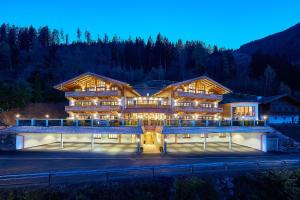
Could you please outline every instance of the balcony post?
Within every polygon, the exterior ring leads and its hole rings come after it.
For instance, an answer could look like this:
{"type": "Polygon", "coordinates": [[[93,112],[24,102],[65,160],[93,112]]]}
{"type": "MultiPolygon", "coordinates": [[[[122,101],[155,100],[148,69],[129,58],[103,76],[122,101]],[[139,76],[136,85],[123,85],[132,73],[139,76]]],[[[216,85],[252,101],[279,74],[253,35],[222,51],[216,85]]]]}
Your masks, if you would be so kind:
{"type": "Polygon", "coordinates": [[[76,127],[80,126],[79,125],[79,122],[77,118],[75,122],[76,123],[76,127]]]}
{"type": "Polygon", "coordinates": [[[60,122],[60,126],[63,126],[63,119],[61,119],[60,122]]]}
{"type": "Polygon", "coordinates": [[[267,120],[265,118],[264,122],[264,126],[267,126],[267,120]]]}
{"type": "Polygon", "coordinates": [[[243,118],[242,122],[242,126],[245,126],[245,120],[243,118]]]}
{"type": "Polygon", "coordinates": [[[218,123],[219,128],[221,125],[221,120],[219,118],[218,123]]]}
{"type": "Polygon", "coordinates": [[[229,133],[229,149],[232,150],[232,133],[229,133]]]}
{"type": "Polygon", "coordinates": [[[45,121],[45,125],[47,128],[49,123],[47,122],[49,122],[47,118],[45,121]]]}
{"type": "Polygon", "coordinates": [[[109,120],[106,120],[106,125],[108,128],[109,124],[109,120]]]}
{"type": "Polygon", "coordinates": [[[207,140],[206,142],[207,134],[208,133],[204,133],[204,137],[203,148],[205,152],[206,148],[206,144],[207,140]]]}
{"type": "Polygon", "coordinates": [[[207,118],[205,123],[206,127],[208,127],[208,122],[207,118]]]}
{"type": "Polygon", "coordinates": [[[19,119],[16,119],[16,126],[19,126],[19,119]]]}
{"type": "Polygon", "coordinates": [[[141,153],[141,138],[139,134],[136,135],[137,139],[137,154],[140,155],[141,153]]]}
{"type": "Polygon", "coordinates": [[[32,117],[31,122],[31,126],[34,126],[35,125],[35,121],[32,117]]]}
{"type": "Polygon", "coordinates": [[[233,122],[232,117],[230,121],[230,126],[233,126],[233,122]]]}
{"type": "Polygon", "coordinates": [[[256,120],[254,118],[253,123],[254,123],[253,126],[256,126],[256,120]]]}
{"type": "Polygon", "coordinates": [[[167,148],[166,135],[164,135],[163,140],[163,153],[166,154],[167,152],[167,148]]]}
{"type": "Polygon", "coordinates": [[[63,134],[61,132],[60,144],[60,148],[63,149],[64,147],[63,134]]]}
{"type": "Polygon", "coordinates": [[[91,134],[91,151],[93,151],[94,147],[94,134],[91,134]]]}
{"type": "Polygon", "coordinates": [[[123,117],[121,120],[121,125],[124,126],[125,125],[125,121],[123,117]]]}
{"type": "Polygon", "coordinates": [[[95,126],[94,125],[94,121],[95,120],[91,119],[91,127],[95,126]]]}
{"type": "Polygon", "coordinates": [[[181,126],[181,119],[178,119],[178,126],[181,126]]]}
{"type": "Polygon", "coordinates": [[[192,125],[194,128],[195,124],[195,119],[193,119],[192,121],[192,125]]]}

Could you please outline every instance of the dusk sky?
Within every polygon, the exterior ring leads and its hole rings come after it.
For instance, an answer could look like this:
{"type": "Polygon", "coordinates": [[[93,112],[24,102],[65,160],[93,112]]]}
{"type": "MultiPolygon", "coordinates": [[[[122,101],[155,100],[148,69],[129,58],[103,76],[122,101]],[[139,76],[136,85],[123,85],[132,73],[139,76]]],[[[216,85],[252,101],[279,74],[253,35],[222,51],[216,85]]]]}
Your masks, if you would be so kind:
{"type": "Polygon", "coordinates": [[[117,0],[113,1],[87,0],[82,1],[76,0],[71,1],[53,0],[49,1],[33,0],[2,0],[0,8],[0,23],[7,23],[19,26],[28,26],[32,24],[37,27],[47,25],[51,28],[64,29],[64,33],[69,33],[71,39],[75,39],[77,26],[83,31],[88,30],[91,32],[93,39],[96,39],[98,33],[102,38],[104,33],[108,34],[110,38],[115,34],[121,37],[121,39],[126,39],[130,36],[134,37],[139,36],[146,39],[151,35],[154,39],[158,31],[171,40],[175,41],[179,38],[186,40],[199,40],[203,41],[207,44],[216,44],[221,47],[232,48],[236,48],[245,43],[268,35],[283,30],[300,22],[300,0],[294,0],[277,1],[267,0],[216,0],[212,1],[188,0],[181,1],[169,0],[151,0],[147,1],[135,0],[129,0],[125,1],[117,0]]]}

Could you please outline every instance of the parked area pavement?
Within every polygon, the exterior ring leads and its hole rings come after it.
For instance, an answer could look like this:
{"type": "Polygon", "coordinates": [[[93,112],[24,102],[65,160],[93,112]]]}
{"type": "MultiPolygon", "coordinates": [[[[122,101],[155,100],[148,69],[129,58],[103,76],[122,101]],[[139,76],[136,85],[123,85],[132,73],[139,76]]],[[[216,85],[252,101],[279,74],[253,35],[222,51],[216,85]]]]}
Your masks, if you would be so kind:
{"type": "Polygon", "coordinates": [[[172,154],[183,153],[196,153],[194,152],[203,153],[216,153],[220,152],[227,153],[257,153],[262,152],[252,148],[232,143],[231,149],[229,148],[229,144],[224,142],[220,142],[216,143],[217,142],[206,143],[205,151],[204,148],[203,143],[194,143],[174,144],[168,144],[168,153],[172,154]]]}
{"type": "Polygon", "coordinates": [[[80,152],[80,151],[84,152],[88,152],[92,150],[94,152],[100,152],[103,154],[111,155],[115,155],[120,154],[120,152],[123,154],[135,154],[137,149],[136,144],[99,144],[95,143],[93,146],[89,143],[73,143],[69,142],[63,144],[63,149],[61,149],[61,144],[59,142],[55,143],[47,144],[29,148],[26,150],[49,151],[57,151],[59,150],[64,152],[65,151],[69,151],[80,152]]]}
{"type": "Polygon", "coordinates": [[[298,159],[300,159],[300,154],[295,154],[265,153],[260,152],[244,153],[225,153],[227,152],[220,153],[208,152],[204,154],[169,154],[165,155],[157,154],[149,154],[139,155],[135,154],[121,155],[111,155],[94,152],[76,152],[52,151],[44,152],[37,150],[28,151],[4,152],[0,152],[0,175],[25,173],[48,172],[54,172],[67,170],[100,169],[110,169],[127,167],[150,166],[167,165],[190,164],[213,162],[218,162],[235,161],[242,162],[262,160],[298,159]]]}

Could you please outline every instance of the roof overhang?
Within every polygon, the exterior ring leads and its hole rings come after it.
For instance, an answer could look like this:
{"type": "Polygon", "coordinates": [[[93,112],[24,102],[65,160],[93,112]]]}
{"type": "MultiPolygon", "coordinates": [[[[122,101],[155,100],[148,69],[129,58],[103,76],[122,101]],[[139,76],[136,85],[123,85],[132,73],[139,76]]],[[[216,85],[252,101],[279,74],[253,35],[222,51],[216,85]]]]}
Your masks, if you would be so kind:
{"type": "Polygon", "coordinates": [[[228,88],[215,81],[210,78],[206,76],[201,76],[199,77],[195,77],[197,78],[190,79],[183,81],[171,84],[161,90],[155,94],[154,95],[154,96],[159,94],[164,91],[172,88],[175,89],[183,85],[188,84],[195,81],[200,81],[204,84],[210,87],[213,87],[220,91],[220,94],[225,94],[233,92],[228,88]]]}

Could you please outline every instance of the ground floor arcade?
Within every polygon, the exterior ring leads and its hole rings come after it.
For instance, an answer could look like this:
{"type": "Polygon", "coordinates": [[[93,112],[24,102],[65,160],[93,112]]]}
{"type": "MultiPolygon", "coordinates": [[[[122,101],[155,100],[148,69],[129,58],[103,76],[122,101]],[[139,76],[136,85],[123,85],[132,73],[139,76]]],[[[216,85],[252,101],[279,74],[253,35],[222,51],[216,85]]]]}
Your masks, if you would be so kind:
{"type": "Polygon", "coordinates": [[[51,150],[68,151],[81,151],[100,152],[106,154],[132,154],[136,153],[140,154],[179,153],[187,153],[191,154],[195,153],[216,152],[244,152],[266,151],[266,134],[262,133],[214,133],[192,134],[164,134],[153,131],[147,131],[142,134],[98,134],[93,133],[89,134],[79,134],[35,133],[21,133],[16,136],[16,148],[20,150],[34,150],[47,151],[51,150]]]}

